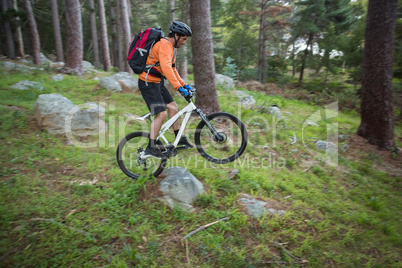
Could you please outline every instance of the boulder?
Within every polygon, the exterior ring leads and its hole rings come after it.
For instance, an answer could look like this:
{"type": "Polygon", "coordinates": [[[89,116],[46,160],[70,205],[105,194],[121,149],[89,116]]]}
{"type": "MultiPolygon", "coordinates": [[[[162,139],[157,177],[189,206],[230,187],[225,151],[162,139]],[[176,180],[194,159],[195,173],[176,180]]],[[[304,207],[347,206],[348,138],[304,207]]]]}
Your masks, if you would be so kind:
{"type": "Polygon", "coordinates": [[[330,142],[319,140],[315,142],[315,144],[317,149],[320,150],[328,152],[336,152],[337,150],[337,145],[331,142],[330,142]]]}
{"type": "Polygon", "coordinates": [[[44,86],[40,83],[27,80],[26,80],[18,82],[18,83],[11,86],[10,87],[14,89],[23,90],[32,90],[30,89],[39,90],[43,90],[44,88],[44,86]]]}
{"type": "Polygon", "coordinates": [[[164,195],[160,200],[173,209],[174,206],[180,206],[188,210],[193,211],[194,209],[191,204],[200,194],[204,192],[204,188],[202,183],[198,180],[189,172],[185,169],[180,167],[172,167],[165,170],[162,174],[167,176],[160,184],[160,190],[164,195]]]}
{"type": "Polygon", "coordinates": [[[242,98],[250,96],[250,95],[243,91],[239,90],[233,90],[232,93],[237,96],[237,97],[242,98]]]}
{"type": "Polygon", "coordinates": [[[49,67],[54,68],[62,68],[66,65],[65,64],[64,62],[51,62],[50,64],[49,62],[49,67]]]}
{"type": "Polygon", "coordinates": [[[250,95],[245,97],[244,97],[239,101],[237,102],[245,109],[251,109],[256,103],[255,99],[251,96],[250,95]]]}
{"type": "Polygon", "coordinates": [[[102,78],[101,78],[99,83],[101,86],[102,87],[110,91],[115,92],[120,92],[122,91],[122,87],[121,86],[117,81],[110,77],[104,77],[102,78]]]}
{"type": "Polygon", "coordinates": [[[278,118],[282,116],[281,109],[280,111],[279,107],[275,106],[272,106],[268,108],[269,112],[272,116],[274,116],[278,118]]]}
{"type": "Polygon", "coordinates": [[[80,106],[74,105],[72,101],[58,93],[54,93],[52,94],[45,94],[39,95],[37,101],[34,106],[34,112],[37,123],[41,129],[45,129],[52,134],[66,134],[66,132],[76,136],[85,137],[91,135],[98,135],[104,132],[106,124],[104,120],[105,109],[94,103],[88,103],[81,106],[87,110],[81,110],[80,106]]]}
{"type": "Polygon", "coordinates": [[[132,75],[127,72],[121,72],[109,77],[105,77],[100,79],[100,85],[105,88],[113,92],[120,92],[124,90],[122,89],[125,89],[129,91],[136,92],[139,90],[138,85],[138,81],[132,75]]]}
{"type": "Polygon", "coordinates": [[[61,74],[57,74],[50,77],[50,78],[55,81],[60,81],[64,80],[64,76],[61,74]]]}
{"type": "Polygon", "coordinates": [[[82,61],[82,68],[85,73],[87,73],[96,72],[96,70],[93,64],[87,61],[82,61]]]}
{"type": "Polygon", "coordinates": [[[8,71],[12,71],[27,72],[38,70],[44,71],[43,70],[45,69],[41,68],[31,67],[29,66],[17,64],[12,62],[7,62],[7,61],[2,64],[2,68],[8,71]]]}
{"type": "Polygon", "coordinates": [[[217,85],[221,85],[225,87],[226,88],[233,88],[235,87],[235,83],[233,78],[220,74],[215,74],[216,83],[217,85]]]}
{"type": "Polygon", "coordinates": [[[50,65],[48,64],[53,63],[42,53],[40,53],[41,64],[44,65],[50,65]]]}
{"type": "Polygon", "coordinates": [[[285,210],[279,210],[274,208],[270,208],[268,203],[263,201],[258,200],[251,196],[246,194],[243,194],[239,200],[239,201],[247,210],[248,214],[250,214],[253,218],[258,219],[262,217],[267,214],[282,216],[285,214],[285,210]]]}
{"type": "Polygon", "coordinates": [[[138,80],[132,75],[127,72],[120,72],[116,74],[111,77],[118,82],[123,88],[125,87],[134,92],[138,91],[139,90],[138,85],[138,80]]]}

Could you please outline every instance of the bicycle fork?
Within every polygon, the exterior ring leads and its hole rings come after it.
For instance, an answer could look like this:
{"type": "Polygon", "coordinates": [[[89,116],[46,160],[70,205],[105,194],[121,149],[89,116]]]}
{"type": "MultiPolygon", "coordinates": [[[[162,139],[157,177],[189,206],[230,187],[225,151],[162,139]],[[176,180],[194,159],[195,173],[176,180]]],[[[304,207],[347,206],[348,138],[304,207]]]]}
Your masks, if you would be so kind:
{"type": "Polygon", "coordinates": [[[202,120],[203,121],[214,136],[216,140],[216,141],[220,142],[224,141],[225,138],[216,131],[215,129],[208,120],[205,115],[201,110],[201,109],[198,108],[195,110],[198,115],[199,115],[202,120]]]}

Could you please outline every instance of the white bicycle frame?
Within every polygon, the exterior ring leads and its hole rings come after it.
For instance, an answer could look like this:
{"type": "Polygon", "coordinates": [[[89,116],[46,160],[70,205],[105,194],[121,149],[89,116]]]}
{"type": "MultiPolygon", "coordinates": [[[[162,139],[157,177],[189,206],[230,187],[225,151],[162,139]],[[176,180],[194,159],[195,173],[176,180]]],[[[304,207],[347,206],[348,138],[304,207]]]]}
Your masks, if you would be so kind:
{"type": "MultiPolygon", "coordinates": [[[[162,139],[168,146],[169,142],[164,135],[175,122],[184,114],[185,114],[185,116],[182,123],[177,136],[173,144],[175,148],[176,147],[177,147],[179,141],[190,118],[192,112],[196,110],[197,110],[197,108],[194,103],[190,101],[188,105],[181,110],[175,115],[171,118],[165,123],[161,126],[161,129],[157,138],[157,140],[162,139]]],[[[150,113],[135,119],[142,121],[149,117],[150,117],[150,113]]]]}
{"type": "Polygon", "coordinates": [[[177,147],[179,141],[182,135],[191,115],[191,113],[197,109],[193,102],[189,102],[189,104],[181,110],[175,115],[162,125],[161,129],[157,138],[157,140],[161,138],[166,144],[169,144],[168,140],[166,139],[164,135],[169,128],[184,114],[185,114],[185,116],[182,123],[177,136],[173,144],[175,148],[176,147],[177,147]]]}

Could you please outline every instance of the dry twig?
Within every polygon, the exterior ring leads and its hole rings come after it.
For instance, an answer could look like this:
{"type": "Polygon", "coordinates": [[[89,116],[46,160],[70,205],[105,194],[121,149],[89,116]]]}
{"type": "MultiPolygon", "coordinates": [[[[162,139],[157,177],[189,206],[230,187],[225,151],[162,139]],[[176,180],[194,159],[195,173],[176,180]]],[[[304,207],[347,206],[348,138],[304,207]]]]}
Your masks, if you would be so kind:
{"type": "Polygon", "coordinates": [[[225,217],[225,218],[217,220],[217,221],[204,225],[191,232],[185,236],[181,239],[182,241],[185,240],[195,234],[205,229],[210,226],[215,224],[221,221],[225,221],[229,219],[229,217],[225,217]]]}
{"type": "Polygon", "coordinates": [[[269,242],[279,247],[283,250],[285,250],[283,251],[298,262],[295,263],[308,263],[308,260],[298,258],[293,255],[288,251],[284,248],[282,244],[271,241],[269,242]]]}

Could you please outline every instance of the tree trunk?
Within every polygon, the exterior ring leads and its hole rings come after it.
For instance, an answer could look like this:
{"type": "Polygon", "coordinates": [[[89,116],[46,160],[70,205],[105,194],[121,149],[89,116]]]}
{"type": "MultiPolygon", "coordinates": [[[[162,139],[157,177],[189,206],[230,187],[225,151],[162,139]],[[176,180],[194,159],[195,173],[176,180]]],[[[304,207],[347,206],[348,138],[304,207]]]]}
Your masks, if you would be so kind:
{"type": "Polygon", "coordinates": [[[66,34],[66,55],[65,66],[71,68],[75,75],[83,75],[82,63],[83,59],[83,38],[82,27],[81,6],[79,0],[65,0],[66,11],[66,25],[67,29],[66,34]]]}
{"type": "Polygon", "coordinates": [[[89,0],[90,12],[90,17],[91,33],[93,50],[94,58],[94,62],[96,63],[100,63],[99,53],[98,38],[97,28],[96,19],[96,13],[94,0],[89,0]]]}
{"type": "Polygon", "coordinates": [[[102,50],[103,60],[104,70],[108,71],[111,67],[111,63],[110,59],[109,48],[107,32],[106,17],[105,15],[104,2],[103,0],[98,0],[99,14],[100,24],[101,34],[101,38],[102,50]]]}
{"type": "Polygon", "coordinates": [[[123,27],[121,17],[122,17],[121,12],[120,2],[118,0],[117,3],[117,7],[116,5],[117,11],[117,35],[118,55],[118,62],[119,70],[124,70],[124,65],[125,67],[124,60],[125,60],[127,55],[127,51],[124,51],[124,48],[122,40],[123,32],[123,27]]]}
{"type": "Polygon", "coordinates": [[[296,64],[295,59],[296,61],[296,55],[295,55],[296,50],[295,45],[296,45],[296,41],[294,39],[292,46],[291,61],[292,59],[292,77],[294,77],[296,73],[296,64]]]}
{"type": "Polygon", "coordinates": [[[210,14],[210,1],[208,0],[201,1],[197,0],[190,0],[190,10],[191,24],[193,33],[192,40],[194,75],[197,91],[196,104],[207,114],[208,114],[220,111],[215,81],[215,73],[214,56],[210,14]]]}
{"type": "Polygon", "coordinates": [[[369,143],[384,149],[390,150],[395,148],[394,135],[394,121],[393,98],[392,82],[393,70],[393,61],[394,41],[397,13],[397,0],[391,0],[387,1],[379,0],[370,0],[368,8],[365,37],[365,44],[363,60],[363,70],[361,110],[361,123],[358,129],[357,134],[368,140],[369,143]]]}
{"type": "MultiPolygon", "coordinates": [[[[24,45],[21,28],[20,23],[20,17],[18,16],[16,18],[17,25],[16,28],[16,36],[18,47],[18,52],[20,57],[22,58],[25,56],[24,45]]],[[[13,3],[14,8],[17,12],[18,10],[17,0],[14,0],[13,3]]],[[[18,12],[16,13],[18,14],[18,12]]]]}
{"type": "MultiPolygon", "coordinates": [[[[15,52],[14,40],[12,31],[10,21],[7,15],[5,16],[3,16],[3,23],[6,35],[7,44],[8,58],[13,59],[17,58],[16,57],[15,52]]],[[[2,0],[2,6],[3,14],[7,13],[8,9],[10,8],[5,0],[2,0]]]]}
{"type": "MultiPolygon", "coordinates": [[[[121,16],[123,28],[123,50],[126,54],[127,53],[131,40],[132,42],[131,36],[131,32],[129,20],[129,13],[127,4],[127,0],[120,0],[120,6],[121,16]]],[[[125,61],[124,68],[126,72],[132,73],[132,71],[127,61],[125,61]]]]}
{"type": "Polygon", "coordinates": [[[265,83],[266,62],[266,57],[265,38],[266,18],[266,11],[268,0],[262,0],[261,3],[261,14],[260,19],[259,40],[259,49],[258,68],[259,80],[261,83],[265,83]]]}
{"type": "Polygon", "coordinates": [[[119,63],[120,62],[119,55],[118,37],[117,26],[117,20],[115,12],[115,8],[116,8],[113,0],[109,0],[110,8],[110,21],[111,27],[110,25],[111,30],[112,42],[112,65],[120,69],[121,71],[119,63]]]}
{"type": "Polygon", "coordinates": [[[172,18],[172,21],[175,21],[176,19],[175,12],[176,14],[175,4],[175,0],[170,0],[170,6],[172,18]]]}
{"type": "Polygon", "coordinates": [[[58,5],[57,0],[53,0],[51,1],[52,7],[52,14],[54,33],[55,37],[56,53],[56,60],[59,61],[63,62],[64,61],[63,48],[61,32],[60,27],[59,18],[58,5]]]}
{"type": "Polygon", "coordinates": [[[29,23],[29,26],[31,34],[31,45],[32,49],[33,63],[39,65],[43,62],[41,62],[40,53],[40,37],[38,32],[37,27],[30,0],[24,0],[24,2],[26,10],[29,23]]]}
{"type": "MultiPolygon", "coordinates": [[[[187,46],[183,46],[185,47],[182,47],[181,57],[178,59],[180,60],[179,65],[180,66],[178,70],[180,75],[184,81],[187,81],[188,79],[188,69],[187,46]]],[[[188,20],[189,12],[189,8],[187,3],[184,8],[184,23],[188,23],[189,19],[188,20]]],[[[175,20],[175,16],[173,16],[173,20],[175,20]]]]}
{"type": "Polygon", "coordinates": [[[302,83],[304,74],[304,70],[305,68],[306,62],[309,52],[308,48],[309,48],[311,41],[312,43],[313,38],[313,34],[311,33],[310,32],[306,46],[306,48],[304,52],[304,54],[301,61],[301,66],[299,79],[299,83],[302,83]]]}

